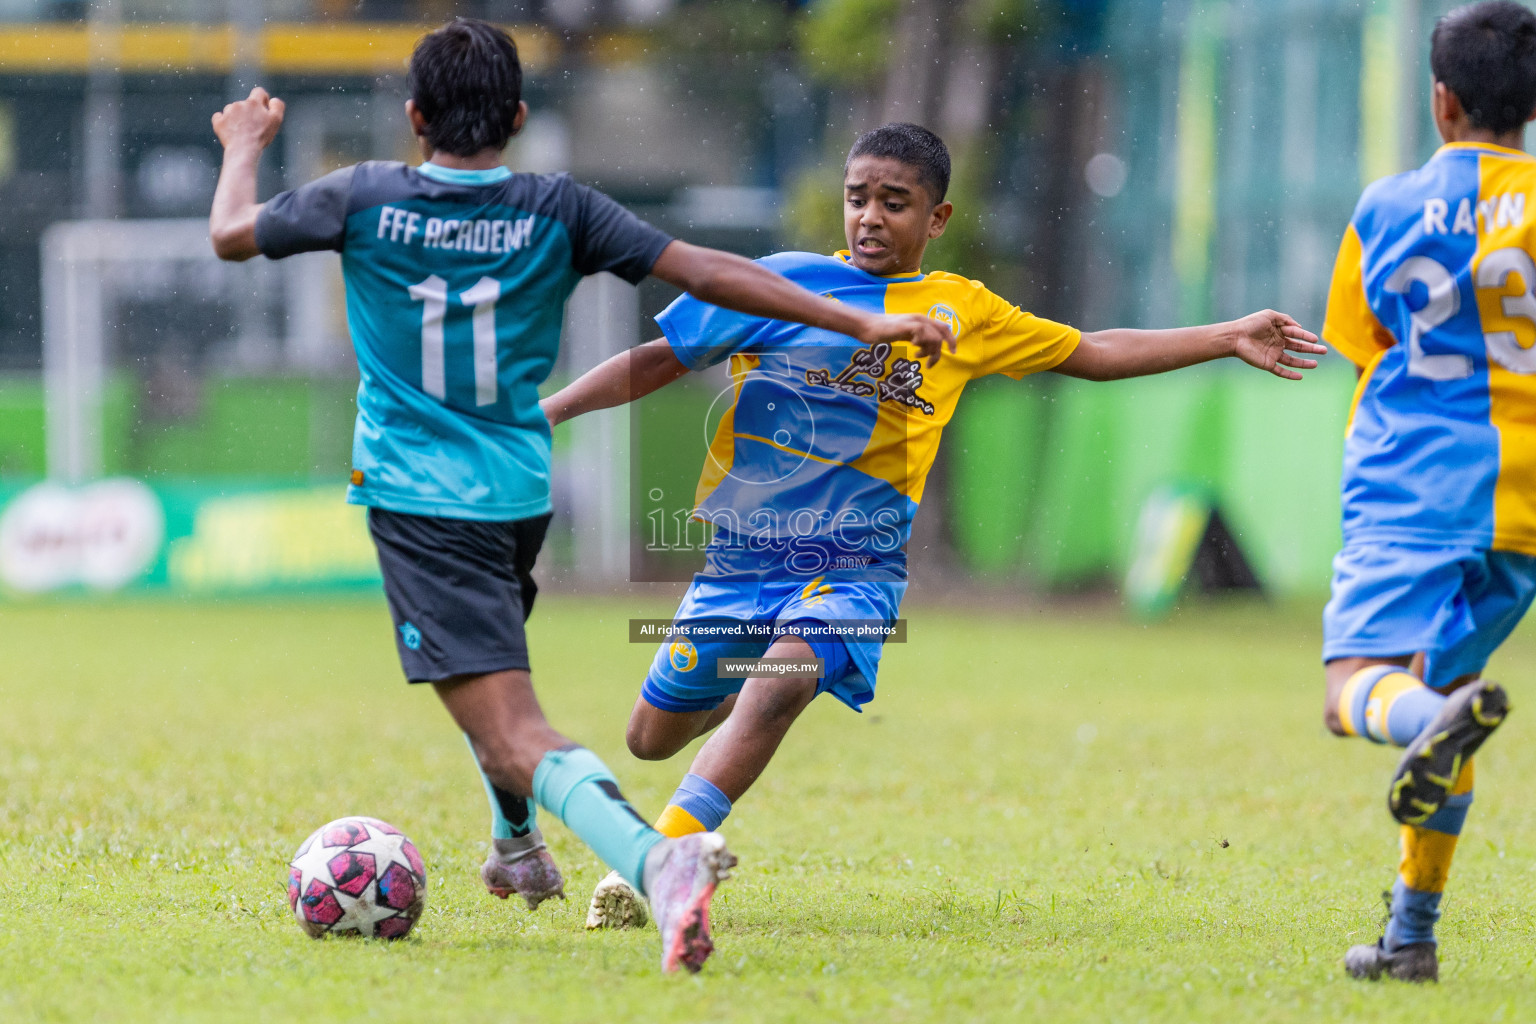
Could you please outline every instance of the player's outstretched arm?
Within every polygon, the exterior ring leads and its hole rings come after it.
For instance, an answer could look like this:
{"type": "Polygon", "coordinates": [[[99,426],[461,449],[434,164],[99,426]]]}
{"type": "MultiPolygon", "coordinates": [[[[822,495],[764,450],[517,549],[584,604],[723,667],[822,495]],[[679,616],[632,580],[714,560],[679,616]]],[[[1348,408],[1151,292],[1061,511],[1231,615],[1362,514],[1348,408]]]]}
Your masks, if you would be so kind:
{"type": "Polygon", "coordinates": [[[760,317],[797,322],[851,336],[862,343],[910,341],[931,366],[945,349],[955,351],[955,338],[947,325],[924,316],[875,314],[818,296],[760,265],[736,255],[675,240],[664,249],[651,270],[652,274],[711,304],[760,317]]]}
{"type": "Polygon", "coordinates": [[[1056,372],[1079,378],[1104,381],[1159,373],[1230,356],[1285,379],[1302,380],[1300,370],[1316,368],[1317,361],[1295,353],[1323,354],[1326,350],[1315,336],[1286,314],[1265,310],[1231,322],[1193,327],[1159,330],[1113,329],[1084,335],[1074,352],[1054,368],[1056,372]]]}
{"type": "Polygon", "coordinates": [[[552,426],[584,413],[625,404],[645,396],[686,374],[689,370],[676,356],[666,339],[657,339],[611,357],[539,403],[552,426]]]}
{"type": "Polygon", "coordinates": [[[224,157],[210,216],[210,237],[216,254],[223,260],[244,261],[259,254],[255,233],[257,215],[261,207],[256,201],[257,170],[261,154],[277,134],[283,119],[285,107],[283,100],[270,97],[266,90],[258,86],[252,90],[249,98],[229,104],[212,117],[213,130],[224,148],[224,157]]]}

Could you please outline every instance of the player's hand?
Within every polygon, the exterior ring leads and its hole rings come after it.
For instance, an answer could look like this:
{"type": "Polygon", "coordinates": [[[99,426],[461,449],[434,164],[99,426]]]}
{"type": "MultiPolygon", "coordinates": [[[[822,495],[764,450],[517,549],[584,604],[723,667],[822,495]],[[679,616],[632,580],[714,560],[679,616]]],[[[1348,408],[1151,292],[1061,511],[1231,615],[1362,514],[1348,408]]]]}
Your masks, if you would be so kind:
{"type": "Polygon", "coordinates": [[[945,348],[951,353],[956,352],[956,340],[949,326],[942,322],[918,314],[874,315],[857,339],[867,345],[883,342],[908,341],[916,348],[919,358],[925,360],[930,368],[936,364],[945,348]]]}
{"type": "Polygon", "coordinates": [[[284,119],[285,107],[284,101],[270,97],[266,90],[259,86],[252,89],[247,99],[230,103],[212,117],[212,125],[216,135],[226,149],[243,144],[253,144],[259,149],[264,149],[275,137],[284,119]]]}
{"type": "Polygon", "coordinates": [[[1235,333],[1233,354],[1248,364],[1286,379],[1301,380],[1302,375],[1299,370],[1316,368],[1317,360],[1298,356],[1293,353],[1324,354],[1326,350],[1316,335],[1304,329],[1291,316],[1271,310],[1262,310],[1232,323],[1235,333]]]}

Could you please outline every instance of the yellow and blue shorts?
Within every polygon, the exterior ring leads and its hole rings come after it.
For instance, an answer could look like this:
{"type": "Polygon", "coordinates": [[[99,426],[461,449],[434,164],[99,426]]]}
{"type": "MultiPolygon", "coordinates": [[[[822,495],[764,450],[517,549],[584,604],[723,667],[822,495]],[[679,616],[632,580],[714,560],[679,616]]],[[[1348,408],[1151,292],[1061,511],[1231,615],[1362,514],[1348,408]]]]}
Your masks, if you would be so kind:
{"type": "Polygon", "coordinates": [[[694,578],[674,618],[674,626],[693,624],[741,623],[758,628],[722,639],[671,637],[659,647],[640,695],[652,706],[664,711],[685,712],[711,709],[744,686],[745,679],[718,677],[718,660],[761,658],[775,637],[788,633],[801,634],[825,668],[816,693],[829,693],[856,711],[873,698],[884,638],[857,640],[851,631],[859,624],[895,625],[906,581],[777,580],[735,579],[699,575],[694,578]]]}
{"type": "Polygon", "coordinates": [[[1536,556],[1471,547],[1359,541],[1347,544],[1334,560],[1332,595],[1323,615],[1325,662],[1344,657],[1394,657],[1425,653],[1425,683],[1440,689],[1461,676],[1481,673],[1493,652],[1504,642],[1529,608],[1536,593],[1536,556]]]}

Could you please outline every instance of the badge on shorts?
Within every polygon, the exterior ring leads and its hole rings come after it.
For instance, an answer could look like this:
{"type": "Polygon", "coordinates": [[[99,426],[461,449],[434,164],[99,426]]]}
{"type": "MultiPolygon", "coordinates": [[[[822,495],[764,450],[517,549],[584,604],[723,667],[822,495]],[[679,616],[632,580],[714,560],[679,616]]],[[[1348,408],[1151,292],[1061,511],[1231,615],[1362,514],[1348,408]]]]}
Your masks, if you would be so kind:
{"type": "Polygon", "coordinates": [[[676,640],[671,643],[669,649],[669,661],[673,668],[680,672],[687,672],[693,670],[697,664],[697,650],[688,640],[676,640]]]}
{"type": "Polygon", "coordinates": [[[419,630],[411,622],[406,622],[399,627],[402,641],[407,648],[414,651],[420,648],[422,640],[422,636],[419,630]]]}

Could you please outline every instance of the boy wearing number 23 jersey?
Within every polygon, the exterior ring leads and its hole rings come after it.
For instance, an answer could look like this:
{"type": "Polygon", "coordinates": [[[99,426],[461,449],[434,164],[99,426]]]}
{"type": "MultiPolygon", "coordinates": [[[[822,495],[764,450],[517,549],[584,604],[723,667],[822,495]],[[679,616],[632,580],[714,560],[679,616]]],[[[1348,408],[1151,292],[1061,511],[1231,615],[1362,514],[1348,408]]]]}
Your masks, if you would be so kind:
{"type": "Polygon", "coordinates": [[[537,389],[556,359],[566,300],[582,276],[608,271],[633,284],[650,274],[730,308],[800,321],[879,345],[902,339],[932,354],[953,339],[945,326],[921,316],[875,316],[822,299],[741,258],[676,241],[600,194],[561,175],[514,174],[502,165],[502,150],[526,119],[517,51],[509,36],[487,23],[462,18],[421,39],[410,61],[411,100],[405,107],[425,159],[419,167],[373,161],[346,168],[262,204],[255,203],[256,163],[282,123],[283,105],[260,89],[213,117],[226,154],[209,224],[214,248],[223,259],[279,258],[314,249],[341,252],[349,325],[361,373],[349,501],[367,506],[402,664],[410,681],[431,684],[471,744],[492,806],[493,845],[480,874],[489,892],[504,899],[518,893],[530,906],[563,893],[563,882],[536,826],[536,806],[553,813],[613,868],[650,894],[662,920],[663,968],[699,970],[712,948],[707,913],[713,892],[735,861],[718,834],[674,841],[649,827],[629,804],[603,762],[550,727],[534,695],[523,624],[537,591],[530,575],[549,519],[549,426],[539,407],[537,389]]]}
{"type": "Polygon", "coordinates": [[[1536,204],[1536,161],[1522,151],[1524,126],[1536,106],[1536,16],[1516,3],[1470,4],[1441,18],[1433,34],[1434,115],[1445,144],[1423,167],[1376,182],[1365,191],[1344,235],[1332,282],[1323,339],[1356,364],[1360,374],[1344,447],[1342,494],[1344,547],[1335,559],[1331,599],[1325,611],[1326,721],[1332,732],[1407,747],[1388,790],[1389,809],[1400,824],[1401,859],[1382,940],[1348,950],[1345,968],[1355,977],[1433,980],[1439,975],[1434,927],[1455,846],[1473,798],[1473,753],[1502,721],[1509,705],[1502,686],[1480,677],[1488,660],[1525,614],[1536,594],[1536,204]]]}

